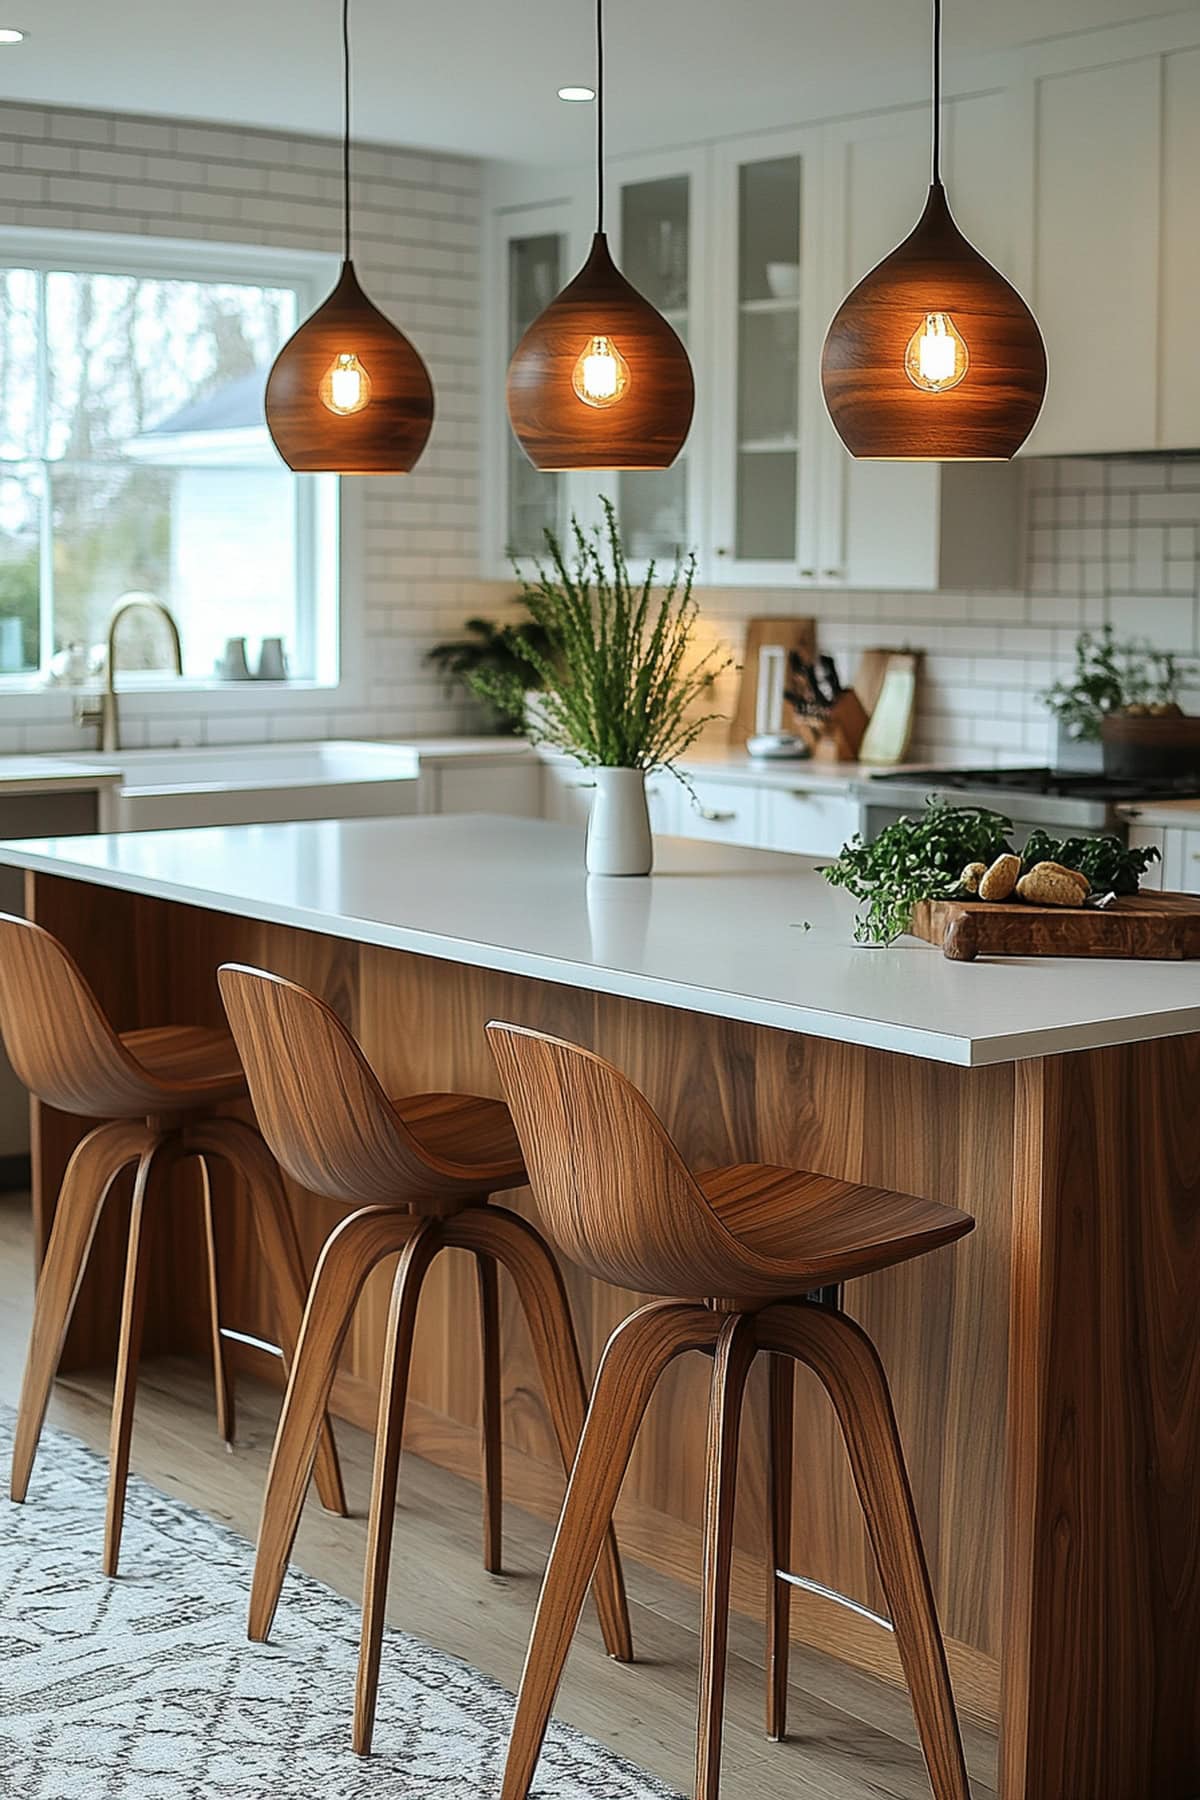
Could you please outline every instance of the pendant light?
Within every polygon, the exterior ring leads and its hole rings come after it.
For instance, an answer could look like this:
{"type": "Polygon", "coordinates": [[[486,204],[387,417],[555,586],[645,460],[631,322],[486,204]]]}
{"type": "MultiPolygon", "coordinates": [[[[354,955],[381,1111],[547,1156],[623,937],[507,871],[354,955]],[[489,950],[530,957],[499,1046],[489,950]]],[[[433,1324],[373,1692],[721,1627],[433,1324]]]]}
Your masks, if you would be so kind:
{"type": "Polygon", "coordinates": [[[666,469],[674,462],[688,434],[694,407],[694,381],[686,349],[668,322],[623,276],[611,258],[604,227],[604,115],[603,0],[596,0],[597,226],[589,255],[581,270],[525,332],[512,357],[507,378],[508,412],[513,431],[531,463],[540,470],[621,469],[666,469]]]}
{"type": "Polygon", "coordinates": [[[266,420],[272,438],[285,463],[295,471],[353,474],[408,473],[417,462],[429,437],[434,413],[433,387],[426,366],[409,340],[374,306],[360,287],[351,258],[350,87],[349,0],[343,0],[344,114],[343,155],[344,254],[340,279],[327,299],[284,345],[271,369],[266,388],[266,420]]]}
{"type": "Polygon", "coordinates": [[[941,179],[941,0],[934,0],[932,181],[924,211],[913,232],[856,286],[833,317],[823,348],[821,374],[825,401],[834,426],[854,457],[918,460],[1004,460],[1012,457],[1029,435],[1042,407],[1047,379],[1046,350],[1035,317],[1016,290],[963,236],[952,216],[941,179]]]}

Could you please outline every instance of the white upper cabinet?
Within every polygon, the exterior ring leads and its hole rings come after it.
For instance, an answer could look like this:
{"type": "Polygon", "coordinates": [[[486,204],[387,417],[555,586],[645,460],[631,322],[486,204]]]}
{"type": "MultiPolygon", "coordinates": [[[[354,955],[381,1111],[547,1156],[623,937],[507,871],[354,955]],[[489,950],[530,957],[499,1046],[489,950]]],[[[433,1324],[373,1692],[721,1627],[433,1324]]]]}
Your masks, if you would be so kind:
{"type": "Polygon", "coordinates": [[[1197,319],[1200,314],[1200,48],[1175,51],[1164,58],[1161,260],[1162,286],[1158,367],[1159,438],[1162,448],[1193,449],[1200,447],[1200,357],[1197,353],[1197,319]]]}
{"type": "Polygon", "coordinates": [[[1044,409],[1029,446],[1034,453],[1153,449],[1157,443],[1157,370],[1160,186],[1161,59],[1152,55],[1104,67],[1041,76],[1035,82],[1033,130],[1036,147],[1034,198],[1034,306],[1048,347],[1049,383],[1044,409]]]}
{"type": "Polygon", "coordinates": [[[794,584],[816,579],[819,562],[816,415],[819,400],[818,361],[823,334],[822,131],[808,130],[719,145],[715,153],[712,353],[703,375],[712,386],[712,578],[720,581],[794,584]]]}
{"type": "Polygon", "coordinates": [[[1036,454],[1131,452],[1200,448],[1200,371],[1194,349],[1200,255],[1196,216],[1200,165],[1200,14],[1192,13],[1054,45],[1038,52],[1021,88],[1033,301],[1048,346],[1049,384],[1046,405],[1028,446],[1036,454]]]}
{"type": "Polygon", "coordinates": [[[562,531],[568,506],[566,478],[562,474],[539,471],[531,465],[511,432],[506,411],[504,385],[508,363],[517,342],[574,271],[572,260],[573,207],[566,201],[498,210],[493,214],[490,265],[491,305],[485,309],[485,345],[484,427],[488,448],[484,461],[483,528],[483,561],[486,574],[503,577],[511,574],[510,557],[542,553],[545,527],[562,531]]]}
{"type": "Polygon", "coordinates": [[[696,414],[683,451],[669,470],[580,475],[574,480],[572,498],[581,517],[594,515],[597,491],[605,493],[615,505],[632,573],[640,575],[652,559],[665,573],[678,555],[700,546],[708,484],[706,457],[708,442],[706,365],[707,299],[708,156],[704,150],[616,161],[609,168],[609,238],[619,266],[632,285],[663,314],[687,346],[697,375],[696,414]]]}

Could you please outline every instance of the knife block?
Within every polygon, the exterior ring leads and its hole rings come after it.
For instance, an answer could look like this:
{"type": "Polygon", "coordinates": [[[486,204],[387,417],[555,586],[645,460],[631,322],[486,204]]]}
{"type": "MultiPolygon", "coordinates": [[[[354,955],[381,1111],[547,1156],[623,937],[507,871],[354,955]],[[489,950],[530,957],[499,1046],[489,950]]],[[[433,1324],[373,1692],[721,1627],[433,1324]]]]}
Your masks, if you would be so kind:
{"type": "Polygon", "coordinates": [[[813,760],[832,763],[856,761],[869,718],[854,690],[845,690],[821,719],[800,718],[795,729],[807,740],[813,760]]]}

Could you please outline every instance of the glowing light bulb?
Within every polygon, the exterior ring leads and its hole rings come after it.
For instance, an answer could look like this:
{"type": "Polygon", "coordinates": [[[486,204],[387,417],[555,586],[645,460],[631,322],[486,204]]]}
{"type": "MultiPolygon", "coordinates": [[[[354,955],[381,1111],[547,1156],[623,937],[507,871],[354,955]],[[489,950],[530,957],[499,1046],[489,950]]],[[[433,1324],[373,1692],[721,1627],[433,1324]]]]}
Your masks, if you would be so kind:
{"type": "Polygon", "coordinates": [[[572,386],[577,397],[587,405],[601,409],[617,404],[626,393],[630,377],[628,365],[611,338],[601,333],[591,337],[575,364],[572,375],[572,386]]]}
{"type": "Polygon", "coordinates": [[[370,401],[371,383],[367,372],[353,352],[345,352],[337,355],[321,380],[319,392],[322,403],[332,412],[339,415],[348,415],[361,411],[370,401]]]}
{"type": "Polygon", "coordinates": [[[944,312],[929,312],[907,344],[905,358],[905,370],[909,380],[917,387],[929,393],[944,392],[957,385],[965,376],[969,362],[968,348],[949,314],[944,312]]]}

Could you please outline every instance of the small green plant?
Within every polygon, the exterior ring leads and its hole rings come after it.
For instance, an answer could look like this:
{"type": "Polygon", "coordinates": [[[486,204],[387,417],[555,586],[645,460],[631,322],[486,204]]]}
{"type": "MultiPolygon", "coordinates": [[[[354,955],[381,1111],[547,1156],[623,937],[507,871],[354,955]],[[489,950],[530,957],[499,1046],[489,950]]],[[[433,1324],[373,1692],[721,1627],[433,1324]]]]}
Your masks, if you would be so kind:
{"type": "Polygon", "coordinates": [[[856,942],[887,946],[910,928],[914,906],[921,900],[951,893],[967,864],[978,861],[989,864],[1011,848],[1012,820],[986,809],[969,809],[930,799],[920,818],[903,817],[887,827],[869,844],[857,834],[843,849],[836,861],[821,870],[830,884],[844,888],[864,905],[855,928],[856,942]]]}
{"type": "Polygon", "coordinates": [[[518,655],[513,643],[517,633],[522,632],[544,656],[550,647],[545,632],[530,618],[500,623],[479,616],[465,621],[463,637],[433,645],[425,659],[438,667],[449,690],[462,685],[492,712],[497,730],[515,732],[521,727],[521,709],[514,714],[506,707],[498,706],[487,690],[494,677],[504,683],[516,681],[524,688],[540,688],[541,680],[518,655]]]}
{"type": "Polygon", "coordinates": [[[1194,673],[1194,667],[1171,652],[1155,651],[1148,642],[1137,640],[1117,642],[1110,624],[1097,633],[1082,631],[1075,643],[1075,668],[1070,678],[1059,680],[1038,696],[1073,740],[1100,741],[1104,717],[1121,712],[1165,713],[1178,710],[1179,689],[1194,673]]]}
{"type": "Polygon", "coordinates": [[[515,627],[509,640],[516,664],[512,670],[478,669],[470,685],[510,719],[523,718],[532,741],[573,755],[587,766],[644,769],[673,766],[718,714],[696,710],[733,659],[715,647],[697,658],[692,641],[699,610],[692,593],[696,558],[677,559],[668,583],[659,589],[654,563],[640,584],[630,579],[613,506],[604,499],[604,524],[588,531],[572,516],[573,557],[569,560],[553,531],[545,531],[548,562],[535,561],[535,579],[523,579],[521,596],[533,623],[515,627]],[[525,689],[539,685],[543,695],[526,718],[525,689]]]}

